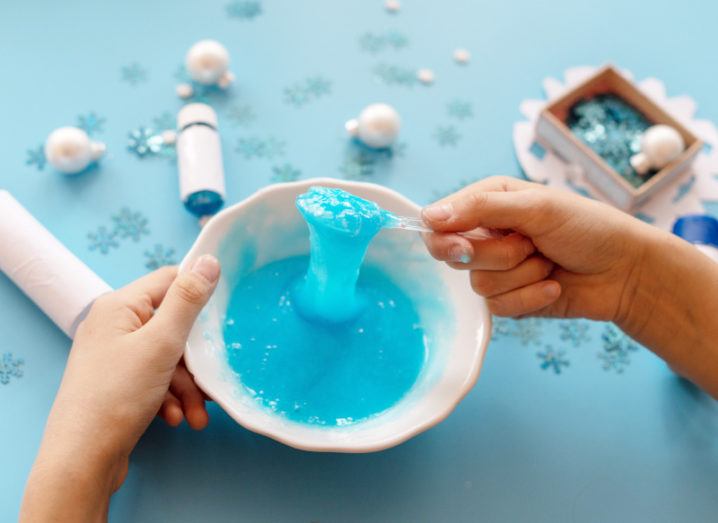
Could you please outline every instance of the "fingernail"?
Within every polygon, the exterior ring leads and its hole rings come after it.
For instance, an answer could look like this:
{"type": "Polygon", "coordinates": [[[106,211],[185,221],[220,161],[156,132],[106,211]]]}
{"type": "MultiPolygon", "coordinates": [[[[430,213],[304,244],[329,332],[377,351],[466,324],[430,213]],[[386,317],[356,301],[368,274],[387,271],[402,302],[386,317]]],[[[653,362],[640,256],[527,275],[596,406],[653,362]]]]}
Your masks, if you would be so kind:
{"type": "Polygon", "coordinates": [[[555,282],[546,282],[543,286],[542,290],[541,290],[544,295],[547,299],[553,299],[557,298],[560,294],[561,290],[560,285],[555,282]]]}
{"type": "Polygon", "coordinates": [[[213,255],[205,254],[196,260],[192,267],[192,272],[200,275],[211,283],[217,282],[220,272],[220,266],[218,261],[213,255]]]}
{"type": "Polygon", "coordinates": [[[452,204],[448,203],[449,204],[432,205],[423,209],[423,214],[424,218],[430,221],[434,221],[439,222],[446,221],[452,216],[453,212],[453,208],[452,204]]]}
{"type": "Polygon", "coordinates": [[[449,248],[448,254],[449,254],[450,261],[460,262],[465,264],[471,262],[471,254],[464,245],[457,244],[449,248]]]}

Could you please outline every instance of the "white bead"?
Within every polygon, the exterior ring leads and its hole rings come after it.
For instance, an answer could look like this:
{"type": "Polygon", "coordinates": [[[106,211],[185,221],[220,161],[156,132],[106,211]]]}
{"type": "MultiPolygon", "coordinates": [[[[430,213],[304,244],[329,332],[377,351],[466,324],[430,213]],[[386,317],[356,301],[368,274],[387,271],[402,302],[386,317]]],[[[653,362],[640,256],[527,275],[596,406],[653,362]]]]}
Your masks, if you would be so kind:
{"type": "Polygon", "coordinates": [[[435,78],[434,72],[431,69],[423,68],[418,70],[417,77],[419,81],[426,85],[430,85],[434,82],[435,78]]]}
{"type": "Polygon", "coordinates": [[[176,140],[176,131],[172,130],[164,130],[161,134],[162,140],[164,144],[169,145],[175,144],[176,140]]]}
{"type": "Polygon", "coordinates": [[[400,128],[400,119],[399,115],[395,109],[389,105],[380,103],[370,105],[363,109],[359,116],[356,120],[350,120],[345,126],[350,135],[355,136],[365,144],[370,147],[375,148],[385,148],[391,146],[395,141],[398,135],[400,128]]]}
{"type": "Polygon", "coordinates": [[[399,11],[401,7],[400,1],[396,0],[386,0],[385,3],[385,9],[391,13],[395,13],[399,11]]]}
{"type": "Polygon", "coordinates": [[[193,80],[204,85],[210,85],[217,84],[223,76],[228,70],[230,59],[227,49],[220,43],[214,40],[201,40],[193,45],[187,53],[185,61],[187,70],[193,80]]]}
{"type": "Polygon", "coordinates": [[[226,89],[234,82],[235,78],[234,74],[229,71],[226,71],[218,81],[218,86],[223,89],[226,89]]]}
{"type": "Polygon", "coordinates": [[[456,62],[460,64],[466,64],[470,61],[471,57],[470,52],[467,50],[462,48],[458,48],[454,50],[453,57],[456,62]]]}
{"type": "Polygon", "coordinates": [[[194,89],[190,84],[186,83],[176,85],[176,93],[179,98],[183,99],[187,99],[191,97],[194,93],[194,89]]]}
{"type": "Polygon", "coordinates": [[[631,157],[630,162],[635,171],[642,175],[653,169],[660,170],[677,157],[685,150],[685,143],[682,137],[677,130],[670,126],[666,125],[654,125],[645,131],[641,138],[641,152],[631,157]]]}
{"type": "Polygon", "coordinates": [[[47,161],[55,169],[66,174],[73,174],[81,172],[88,167],[90,163],[99,159],[105,152],[105,145],[100,142],[93,142],[84,130],[74,127],[61,127],[51,132],[46,141],[44,150],[47,161]]]}

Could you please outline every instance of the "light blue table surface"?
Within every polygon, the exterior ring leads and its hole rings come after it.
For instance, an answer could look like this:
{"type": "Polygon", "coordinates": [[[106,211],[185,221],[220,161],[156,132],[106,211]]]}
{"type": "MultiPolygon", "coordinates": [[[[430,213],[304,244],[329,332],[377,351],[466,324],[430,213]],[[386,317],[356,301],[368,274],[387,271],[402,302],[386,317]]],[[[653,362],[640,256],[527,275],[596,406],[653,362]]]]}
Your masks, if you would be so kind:
{"type": "MultiPolygon", "coordinates": [[[[283,175],[358,177],[393,187],[423,204],[467,181],[498,173],[520,176],[510,136],[521,99],[541,96],[541,79],[575,65],[613,62],[634,72],[637,77],[655,76],[665,81],[670,94],[688,93],[697,100],[699,116],[718,121],[717,3],[697,1],[514,1],[494,2],[405,0],[399,15],[385,13],[382,0],[261,1],[261,13],[251,19],[228,15],[228,0],[123,1],[4,1],[0,7],[1,96],[0,187],[8,188],[39,220],[114,287],[147,273],[155,245],[177,262],[196,237],[198,226],[178,202],[176,166],[165,158],[138,158],[126,149],[128,132],[182,106],[174,94],[175,74],[187,48],[198,38],[213,37],[228,45],[238,81],[228,96],[211,98],[220,116],[229,203],[238,201],[283,175]],[[94,133],[110,150],[99,169],[72,179],[26,161],[54,127],[73,124],[93,111],[105,121],[94,133]],[[355,157],[343,134],[343,122],[373,100],[393,103],[403,116],[403,153],[388,161],[355,157]],[[112,232],[114,216],[125,206],[147,220],[147,231],[137,242],[123,238],[105,255],[87,237],[102,226],[112,232]],[[431,67],[438,77],[434,86],[408,85],[400,72],[431,67]],[[474,55],[465,68],[451,61],[455,47],[466,47],[474,55]],[[305,89],[305,80],[318,77],[331,82],[329,94],[315,88],[305,89]],[[395,73],[396,86],[376,79],[378,64],[395,73]],[[470,102],[471,114],[446,110],[454,100],[470,102]],[[283,141],[273,158],[247,158],[283,141]]],[[[126,484],[111,502],[112,521],[394,522],[533,521],[715,521],[718,517],[718,407],[712,400],[681,382],[654,356],[599,323],[532,321],[499,321],[478,385],[445,422],[398,448],[371,455],[314,454],[296,451],[242,429],[213,404],[209,429],[199,433],[154,423],[135,451],[126,484]],[[546,350],[559,354],[556,368],[542,365],[546,350]]],[[[0,521],[16,519],[22,492],[71,343],[6,277],[0,275],[0,352],[22,360],[22,374],[0,387],[0,521]]]]}

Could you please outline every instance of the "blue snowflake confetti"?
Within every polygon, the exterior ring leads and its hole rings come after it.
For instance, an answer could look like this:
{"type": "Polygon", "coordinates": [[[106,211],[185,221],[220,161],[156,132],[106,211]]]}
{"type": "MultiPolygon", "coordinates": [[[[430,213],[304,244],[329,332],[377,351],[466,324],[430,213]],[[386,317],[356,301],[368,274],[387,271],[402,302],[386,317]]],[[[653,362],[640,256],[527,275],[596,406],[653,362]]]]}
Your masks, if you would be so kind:
{"type": "Polygon", "coordinates": [[[455,99],[447,104],[447,114],[452,118],[459,120],[464,120],[468,119],[473,118],[473,110],[472,106],[470,102],[458,99],[455,99]]]}
{"type": "Polygon", "coordinates": [[[89,241],[88,249],[91,251],[98,251],[104,255],[108,254],[110,250],[119,246],[119,245],[116,239],[117,235],[115,231],[109,230],[104,226],[100,226],[95,232],[91,232],[86,235],[89,241]]]}
{"type": "Polygon", "coordinates": [[[148,77],[148,71],[137,62],[132,63],[124,66],[120,69],[121,80],[133,86],[146,82],[148,77]]]}
{"type": "Polygon", "coordinates": [[[508,318],[494,317],[494,326],[491,339],[496,340],[506,337],[516,338],[524,346],[531,344],[540,345],[543,332],[544,321],[538,318],[532,318],[512,319],[508,318]]]}
{"type": "Polygon", "coordinates": [[[541,362],[539,367],[543,370],[553,370],[556,375],[561,374],[562,370],[569,366],[570,364],[569,360],[565,357],[565,351],[560,350],[556,351],[552,347],[547,345],[544,349],[545,350],[535,353],[541,362]]]}
{"type": "Polygon", "coordinates": [[[176,117],[170,111],[166,111],[153,118],[152,122],[154,129],[163,130],[172,130],[176,129],[176,117]]]}
{"type": "Polygon", "coordinates": [[[574,347],[578,347],[585,343],[590,341],[589,330],[589,326],[586,322],[579,320],[564,320],[559,324],[560,338],[563,341],[570,342],[574,347]]]}
{"type": "Polygon", "coordinates": [[[392,30],[380,33],[367,32],[359,36],[359,46],[362,51],[372,54],[376,54],[388,49],[398,50],[406,47],[409,42],[408,38],[403,34],[397,31],[392,30]]]}
{"type": "Polygon", "coordinates": [[[286,163],[282,165],[272,166],[272,172],[271,181],[276,183],[277,182],[287,182],[296,181],[302,174],[300,170],[296,168],[290,163],[286,163]]]}
{"type": "Polygon", "coordinates": [[[677,203],[683,199],[691,190],[695,184],[696,180],[696,175],[692,175],[688,180],[683,183],[679,185],[674,196],[672,200],[673,203],[677,203]]]}
{"type": "Polygon", "coordinates": [[[150,270],[156,270],[164,266],[176,264],[175,255],[175,249],[163,246],[162,244],[155,244],[153,248],[144,252],[145,260],[145,267],[150,270]]]}
{"type": "Polygon", "coordinates": [[[161,135],[153,129],[143,126],[141,126],[128,133],[128,138],[127,147],[129,151],[140,158],[144,158],[150,156],[168,155],[174,148],[169,145],[165,144],[161,135]]]}
{"type": "Polygon", "coordinates": [[[372,176],[375,172],[376,160],[373,156],[362,152],[346,155],[338,170],[344,178],[351,180],[360,180],[360,179],[372,176]]]}
{"type": "Polygon", "coordinates": [[[295,107],[301,107],[312,101],[330,94],[332,89],[332,84],[330,80],[320,75],[316,75],[286,87],[283,92],[284,102],[295,107]]]}
{"type": "Polygon", "coordinates": [[[15,358],[11,352],[4,353],[0,362],[0,384],[5,385],[10,383],[11,378],[15,378],[20,379],[23,375],[24,359],[15,358]]]}
{"type": "Polygon", "coordinates": [[[239,139],[234,150],[246,159],[260,158],[261,159],[271,159],[283,156],[285,152],[286,143],[274,137],[261,138],[256,136],[253,136],[239,139]]]}
{"type": "Polygon", "coordinates": [[[112,215],[111,219],[114,225],[113,232],[119,237],[123,239],[129,238],[136,242],[140,241],[141,237],[149,234],[148,221],[140,212],[133,211],[127,207],[123,207],[116,214],[112,215]]]}
{"type": "Polygon", "coordinates": [[[236,0],[226,5],[225,9],[228,16],[234,18],[245,20],[251,20],[262,14],[262,7],[261,2],[249,0],[236,0]]]}
{"type": "Polygon", "coordinates": [[[376,78],[383,83],[389,85],[397,85],[407,87],[412,87],[418,83],[417,74],[415,69],[394,65],[384,63],[380,63],[375,66],[372,71],[375,77],[376,78]]]}
{"type": "Polygon", "coordinates": [[[245,104],[243,105],[234,105],[229,108],[227,112],[227,119],[232,123],[239,126],[249,126],[256,118],[255,112],[251,106],[245,104]]]}
{"type": "Polygon", "coordinates": [[[602,362],[602,370],[615,372],[621,375],[631,363],[630,354],[638,350],[638,345],[612,325],[607,324],[601,336],[603,348],[602,352],[598,353],[598,357],[602,362]]]}
{"type": "Polygon", "coordinates": [[[77,126],[85,131],[89,136],[93,136],[104,131],[104,126],[106,122],[106,118],[99,116],[94,112],[90,112],[85,115],[79,115],[77,119],[77,126]]]}
{"type": "Polygon", "coordinates": [[[441,147],[454,147],[458,144],[462,137],[456,127],[452,125],[442,126],[437,127],[433,135],[434,138],[441,147]]]}
{"type": "Polygon", "coordinates": [[[42,144],[32,149],[27,149],[27,154],[26,165],[36,167],[39,172],[43,170],[47,162],[44,151],[44,145],[42,144]]]}

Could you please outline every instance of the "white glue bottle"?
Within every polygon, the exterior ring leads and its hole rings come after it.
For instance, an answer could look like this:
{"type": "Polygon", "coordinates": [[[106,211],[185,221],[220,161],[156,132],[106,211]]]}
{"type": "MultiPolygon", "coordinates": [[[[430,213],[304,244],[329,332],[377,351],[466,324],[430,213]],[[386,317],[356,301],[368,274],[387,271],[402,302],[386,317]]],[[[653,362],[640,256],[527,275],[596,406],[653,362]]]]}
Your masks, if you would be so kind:
{"type": "Polygon", "coordinates": [[[84,318],[95,299],[113,289],[70,251],[5,190],[0,190],[0,263],[0,269],[68,336],[72,338],[78,325],[84,318]]]}
{"type": "Polygon", "coordinates": [[[200,219],[208,217],[216,213],[224,204],[225,188],[221,145],[218,130],[218,120],[215,112],[208,104],[195,103],[184,106],[179,112],[177,118],[177,132],[176,145],[179,173],[180,196],[185,208],[200,219]]]}
{"type": "Polygon", "coordinates": [[[691,243],[702,252],[718,263],[718,220],[708,215],[687,215],[678,218],[673,227],[673,233],[691,243]]]}

